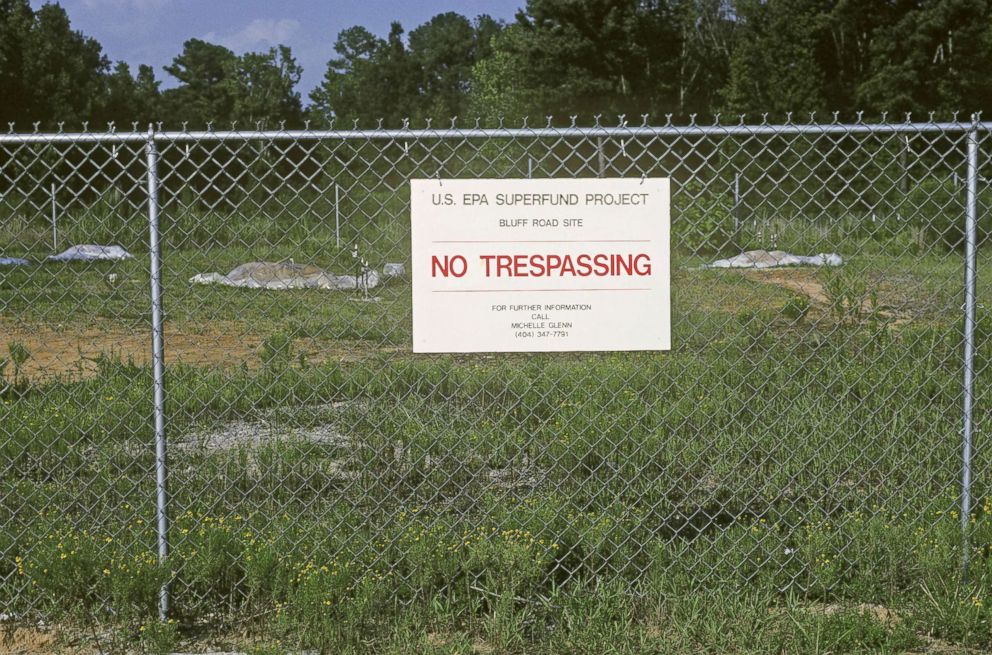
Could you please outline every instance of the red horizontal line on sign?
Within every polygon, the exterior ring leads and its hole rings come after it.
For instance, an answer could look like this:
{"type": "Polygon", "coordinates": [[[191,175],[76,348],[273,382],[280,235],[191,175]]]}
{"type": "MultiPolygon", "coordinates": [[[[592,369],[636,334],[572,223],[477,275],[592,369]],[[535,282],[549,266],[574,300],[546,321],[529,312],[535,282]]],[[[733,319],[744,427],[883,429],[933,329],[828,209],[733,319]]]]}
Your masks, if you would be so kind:
{"type": "Polygon", "coordinates": [[[503,243],[651,243],[650,239],[607,239],[605,240],[436,240],[431,242],[438,244],[449,243],[453,244],[470,243],[488,244],[503,243]]]}
{"type": "Polygon", "coordinates": [[[582,289],[475,289],[453,290],[432,290],[431,293],[518,293],[541,292],[586,292],[609,291],[650,291],[650,288],[584,288],[582,289]]]}

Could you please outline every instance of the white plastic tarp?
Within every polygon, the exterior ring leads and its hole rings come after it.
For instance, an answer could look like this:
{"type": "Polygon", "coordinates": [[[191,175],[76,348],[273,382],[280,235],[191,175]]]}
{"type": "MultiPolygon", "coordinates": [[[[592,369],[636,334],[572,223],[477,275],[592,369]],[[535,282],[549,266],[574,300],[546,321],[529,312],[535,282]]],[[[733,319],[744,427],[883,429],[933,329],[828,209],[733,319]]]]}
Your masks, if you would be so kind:
{"type": "Polygon", "coordinates": [[[842,258],[837,253],[822,253],[812,256],[795,255],[781,250],[768,251],[764,250],[755,250],[745,252],[730,258],[717,260],[702,267],[707,268],[754,268],[759,269],[766,268],[803,265],[808,266],[839,266],[843,264],[842,258]]]}
{"type": "Polygon", "coordinates": [[[196,275],[188,281],[192,284],[215,284],[234,287],[266,289],[288,289],[311,288],[330,290],[371,289],[379,285],[380,275],[375,271],[369,271],[362,276],[346,275],[337,276],[315,266],[281,262],[250,262],[236,267],[225,275],[214,272],[196,275]]]}
{"type": "Polygon", "coordinates": [[[116,245],[105,246],[101,245],[85,244],[71,247],[59,254],[50,256],[46,259],[50,261],[87,261],[110,260],[122,260],[131,259],[134,257],[120,246],[116,245]]]}

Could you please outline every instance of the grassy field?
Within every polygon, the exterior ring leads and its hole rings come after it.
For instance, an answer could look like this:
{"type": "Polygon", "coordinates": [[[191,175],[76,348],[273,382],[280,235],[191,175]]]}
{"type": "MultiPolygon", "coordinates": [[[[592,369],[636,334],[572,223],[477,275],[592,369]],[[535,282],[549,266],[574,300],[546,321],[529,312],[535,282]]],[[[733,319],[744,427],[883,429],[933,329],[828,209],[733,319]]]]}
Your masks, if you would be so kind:
{"type": "MultiPolygon", "coordinates": [[[[325,228],[282,210],[274,220],[261,208],[236,228],[218,217],[167,218],[164,257],[172,554],[163,568],[156,558],[147,271],[140,226],[91,236],[117,209],[97,206],[66,217],[65,240],[123,242],[140,256],[127,262],[0,269],[0,357],[6,357],[0,406],[0,612],[65,627],[51,648],[143,648],[152,652],[211,645],[263,653],[315,648],[325,652],[443,653],[762,652],[981,652],[992,648],[992,503],[988,449],[977,446],[969,578],[962,581],[959,490],[962,258],[906,227],[866,229],[856,221],[755,223],[742,245],[761,246],[759,231],[774,230],[778,246],[807,253],[837,251],[848,260],[841,270],[730,271],[698,270],[709,254],[677,252],[672,272],[673,352],[514,356],[414,356],[410,351],[410,282],[396,280],[376,291],[379,302],[361,302],[351,294],[304,290],[280,292],[190,286],[189,277],[258,259],[289,259],[348,273],[352,241],[376,263],[407,260],[408,239],[396,220],[348,228],[340,250],[325,228]],[[168,579],[174,598],[170,623],[156,622],[158,587],[168,579]]],[[[45,224],[25,221],[0,228],[4,254],[45,254],[45,224]]],[[[985,370],[992,317],[980,314],[976,417],[980,441],[990,399],[985,370]]],[[[403,197],[368,197],[387,218],[402,217],[403,197]]]]}

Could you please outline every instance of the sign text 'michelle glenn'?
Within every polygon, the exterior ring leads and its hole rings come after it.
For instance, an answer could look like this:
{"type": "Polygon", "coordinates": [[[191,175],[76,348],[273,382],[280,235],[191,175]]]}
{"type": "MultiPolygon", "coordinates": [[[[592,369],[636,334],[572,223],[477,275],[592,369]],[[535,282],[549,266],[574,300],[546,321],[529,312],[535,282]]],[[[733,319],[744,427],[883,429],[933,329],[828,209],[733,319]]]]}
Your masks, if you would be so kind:
{"type": "Polygon", "coordinates": [[[665,350],[670,347],[669,235],[669,180],[661,178],[645,179],[570,179],[412,180],[411,197],[414,352],[497,352],[665,350]]]}

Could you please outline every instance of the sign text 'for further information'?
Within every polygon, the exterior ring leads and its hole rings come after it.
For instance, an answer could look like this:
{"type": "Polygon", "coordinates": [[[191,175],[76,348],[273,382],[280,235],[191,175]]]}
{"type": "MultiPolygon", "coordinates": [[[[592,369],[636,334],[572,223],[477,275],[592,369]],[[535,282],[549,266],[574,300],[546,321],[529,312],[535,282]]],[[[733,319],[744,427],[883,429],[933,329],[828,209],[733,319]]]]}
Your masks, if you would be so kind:
{"type": "Polygon", "coordinates": [[[413,318],[413,350],[417,353],[668,350],[670,346],[670,184],[667,178],[629,179],[557,179],[411,180],[413,318]]]}

